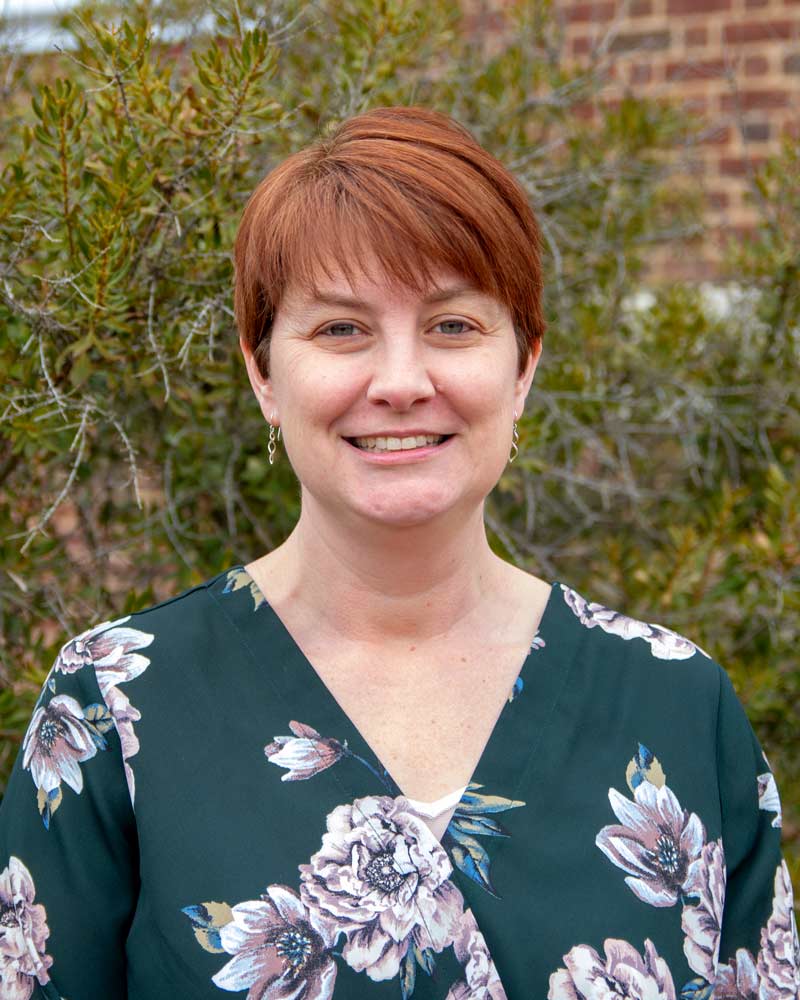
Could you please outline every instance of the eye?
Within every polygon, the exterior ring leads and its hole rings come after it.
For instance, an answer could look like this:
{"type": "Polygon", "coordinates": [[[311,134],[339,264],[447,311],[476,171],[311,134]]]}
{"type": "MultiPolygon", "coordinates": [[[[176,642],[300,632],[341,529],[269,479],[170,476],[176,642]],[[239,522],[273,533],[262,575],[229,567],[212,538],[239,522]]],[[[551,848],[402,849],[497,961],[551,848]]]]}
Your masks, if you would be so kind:
{"type": "Polygon", "coordinates": [[[453,319],[449,320],[441,321],[436,325],[440,327],[459,326],[466,328],[465,330],[444,330],[443,332],[449,335],[457,335],[476,329],[466,321],[453,319]]]}
{"type": "MultiPolygon", "coordinates": [[[[345,329],[359,330],[353,323],[335,323],[320,330],[318,334],[332,336],[336,338],[343,339],[341,333],[335,332],[345,329]]],[[[346,339],[347,335],[345,333],[344,338],[346,339]]]]}

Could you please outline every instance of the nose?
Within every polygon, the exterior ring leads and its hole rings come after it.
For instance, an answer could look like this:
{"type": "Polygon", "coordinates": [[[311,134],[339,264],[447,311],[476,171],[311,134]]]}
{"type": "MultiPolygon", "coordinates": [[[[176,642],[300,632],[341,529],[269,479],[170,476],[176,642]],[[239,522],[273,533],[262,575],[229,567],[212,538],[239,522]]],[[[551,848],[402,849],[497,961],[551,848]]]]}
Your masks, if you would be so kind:
{"type": "Polygon", "coordinates": [[[414,403],[431,398],[437,393],[429,372],[425,349],[416,336],[387,338],[374,355],[375,361],[367,393],[368,400],[375,403],[386,402],[398,411],[409,410],[414,403]]]}

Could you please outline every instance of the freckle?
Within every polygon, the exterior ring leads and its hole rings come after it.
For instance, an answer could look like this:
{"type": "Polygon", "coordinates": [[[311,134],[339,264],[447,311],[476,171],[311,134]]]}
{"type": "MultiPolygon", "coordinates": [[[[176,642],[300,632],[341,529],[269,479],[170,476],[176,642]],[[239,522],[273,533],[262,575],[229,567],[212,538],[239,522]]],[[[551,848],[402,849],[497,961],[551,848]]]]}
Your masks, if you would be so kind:
{"type": "Polygon", "coordinates": [[[461,656],[461,662],[466,662],[466,657],[461,656]]]}
{"type": "Polygon", "coordinates": [[[416,647],[415,645],[411,645],[409,648],[409,651],[415,651],[416,647]]]}

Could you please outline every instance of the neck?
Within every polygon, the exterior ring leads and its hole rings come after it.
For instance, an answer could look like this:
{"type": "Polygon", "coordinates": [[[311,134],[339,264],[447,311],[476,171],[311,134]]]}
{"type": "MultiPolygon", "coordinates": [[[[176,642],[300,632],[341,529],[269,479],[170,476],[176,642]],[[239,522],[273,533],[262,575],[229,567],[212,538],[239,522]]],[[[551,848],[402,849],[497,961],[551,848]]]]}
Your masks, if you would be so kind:
{"type": "Polygon", "coordinates": [[[501,592],[514,568],[491,552],[486,535],[482,506],[469,518],[452,516],[447,527],[440,522],[400,527],[382,524],[342,523],[341,519],[328,517],[313,502],[304,504],[300,519],[287,541],[263,558],[262,570],[275,600],[290,602],[319,631],[362,643],[419,643],[452,637],[467,629],[485,609],[486,598],[501,592]]]}

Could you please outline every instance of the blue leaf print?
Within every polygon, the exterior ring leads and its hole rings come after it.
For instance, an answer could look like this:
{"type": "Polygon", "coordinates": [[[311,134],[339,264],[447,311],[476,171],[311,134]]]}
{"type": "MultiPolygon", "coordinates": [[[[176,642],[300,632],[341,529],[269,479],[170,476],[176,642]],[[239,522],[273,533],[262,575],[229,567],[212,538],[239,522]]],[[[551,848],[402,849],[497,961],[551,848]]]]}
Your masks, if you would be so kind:
{"type": "Polygon", "coordinates": [[[57,810],[62,800],[62,793],[60,785],[46,793],[44,789],[38,789],[37,799],[40,815],[41,815],[45,828],[49,830],[50,821],[53,813],[57,810]]]}
{"type": "Polygon", "coordinates": [[[708,1000],[712,996],[713,988],[711,984],[701,977],[697,977],[689,981],[681,988],[680,997],[684,1000],[708,1000]]]}
{"type": "Polygon", "coordinates": [[[114,720],[112,714],[105,704],[94,703],[84,707],[84,718],[100,733],[107,733],[114,725],[114,720]]]}
{"type": "Polygon", "coordinates": [[[207,903],[183,907],[182,911],[190,918],[196,938],[204,949],[212,953],[224,953],[220,936],[220,929],[232,919],[230,906],[223,903],[207,903]]]}
{"type": "Polygon", "coordinates": [[[417,962],[424,970],[428,975],[432,975],[435,969],[435,954],[432,948],[427,948],[420,950],[419,946],[414,945],[413,949],[417,962]]]}
{"type": "Polygon", "coordinates": [[[454,842],[451,847],[450,852],[453,862],[463,873],[483,887],[492,895],[499,898],[491,882],[489,871],[490,859],[484,847],[475,839],[454,829],[449,835],[454,842]]]}
{"type": "Polygon", "coordinates": [[[413,950],[409,949],[403,958],[400,969],[400,983],[402,1000],[408,1000],[413,994],[415,986],[416,972],[416,963],[413,950]]]}
{"type": "Polygon", "coordinates": [[[636,753],[628,764],[626,771],[626,780],[631,792],[635,792],[636,788],[646,781],[658,788],[665,786],[666,777],[659,761],[649,749],[639,742],[636,753]]]}
{"type": "Polygon", "coordinates": [[[478,836],[501,837],[511,836],[506,829],[490,815],[524,806],[525,802],[480,793],[481,783],[469,783],[467,790],[455,810],[442,842],[448,844],[453,862],[461,871],[495,896],[498,896],[492,885],[489,872],[490,859],[486,849],[474,838],[478,836]]]}
{"type": "Polygon", "coordinates": [[[492,796],[479,793],[475,790],[484,787],[479,783],[470,783],[459,804],[456,809],[455,815],[466,814],[470,815],[502,812],[507,810],[526,805],[524,801],[507,799],[497,796],[492,796]]]}
{"type": "Polygon", "coordinates": [[[453,815],[452,825],[465,834],[476,835],[509,837],[508,833],[499,822],[488,816],[461,816],[453,815]]]}

